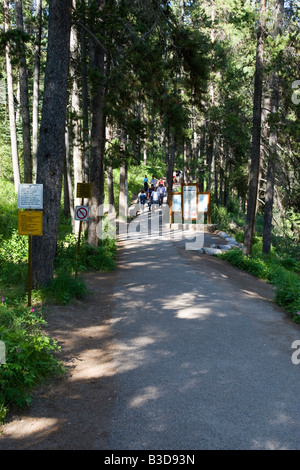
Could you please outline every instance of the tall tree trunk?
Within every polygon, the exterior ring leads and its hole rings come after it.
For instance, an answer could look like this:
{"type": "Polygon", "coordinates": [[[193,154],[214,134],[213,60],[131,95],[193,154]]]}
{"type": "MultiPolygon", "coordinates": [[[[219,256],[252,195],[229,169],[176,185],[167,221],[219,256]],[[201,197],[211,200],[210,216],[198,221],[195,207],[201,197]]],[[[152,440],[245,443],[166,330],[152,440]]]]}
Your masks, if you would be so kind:
{"type": "Polygon", "coordinates": [[[246,255],[251,255],[252,251],[253,237],[255,225],[255,217],[256,211],[260,157],[261,129],[261,105],[262,97],[263,75],[264,53],[265,27],[266,0],[260,0],[260,16],[257,37],[256,61],[254,91],[253,108],[253,125],[252,138],[251,161],[249,184],[248,203],[245,229],[244,234],[244,244],[243,253],[246,255]]]}
{"type": "MultiPolygon", "coordinates": [[[[98,245],[97,227],[100,220],[99,207],[104,203],[104,160],[105,128],[104,105],[104,86],[101,79],[104,75],[104,54],[103,50],[95,40],[91,38],[90,43],[90,65],[93,77],[91,96],[91,135],[90,142],[91,146],[90,169],[90,181],[92,184],[92,196],[90,200],[90,207],[88,229],[88,242],[94,246],[98,245]]],[[[104,0],[96,0],[95,5],[100,11],[104,6],[104,0]]]]}
{"type": "Polygon", "coordinates": [[[42,0],[37,0],[36,5],[36,10],[37,26],[35,46],[34,66],[33,83],[33,98],[32,121],[32,153],[33,175],[33,182],[36,183],[37,171],[37,163],[38,141],[39,112],[39,91],[40,69],[41,38],[42,22],[42,0]]]}
{"type": "MultiPolygon", "coordinates": [[[[22,118],[23,155],[24,167],[24,183],[32,183],[32,164],[31,141],[30,116],[29,106],[28,85],[28,76],[25,47],[23,40],[21,38],[21,48],[19,60],[19,69],[20,91],[21,112],[22,118]]],[[[24,33],[22,0],[15,0],[15,11],[16,25],[19,31],[24,33]]]]}
{"type": "Polygon", "coordinates": [[[43,285],[53,278],[60,207],[63,170],[65,154],[65,137],[66,111],[68,96],[68,73],[71,13],[71,0],[50,0],[49,7],[49,28],[43,104],[38,154],[37,183],[43,184],[44,199],[43,216],[43,237],[33,237],[32,257],[33,261],[33,286],[43,285]]]}
{"type": "MultiPolygon", "coordinates": [[[[72,85],[71,106],[72,114],[72,122],[73,150],[74,187],[74,194],[75,206],[81,204],[81,199],[76,199],[77,184],[83,182],[83,166],[81,144],[81,136],[80,113],[81,111],[80,106],[79,87],[76,66],[78,59],[78,47],[79,47],[77,30],[75,25],[71,26],[70,49],[70,74],[73,82],[72,85]]],[[[79,233],[79,221],[75,221],[74,227],[75,233],[79,233]]],[[[76,9],[76,1],[73,0],[73,8],[76,9]]]]}
{"type": "Polygon", "coordinates": [[[167,147],[166,158],[167,156],[166,165],[166,183],[167,199],[167,203],[170,207],[171,203],[171,196],[173,185],[173,175],[174,167],[176,159],[176,139],[174,133],[170,132],[172,133],[168,133],[167,138],[167,147]]]}
{"type": "MultiPolygon", "coordinates": [[[[277,157],[277,135],[276,122],[273,122],[271,117],[269,141],[269,149],[268,164],[264,214],[263,239],[263,245],[262,249],[263,253],[268,254],[271,248],[272,220],[273,216],[274,189],[275,183],[275,169],[277,157]]],[[[275,116],[279,108],[279,79],[277,70],[275,69],[272,75],[271,86],[272,91],[271,100],[271,115],[275,116]]],[[[284,15],[284,0],[276,0],[274,20],[274,38],[275,38],[282,33],[282,23],[284,15]]]]}
{"type": "MultiPolygon", "coordinates": [[[[17,140],[16,125],[16,121],[14,103],[13,78],[12,72],[12,68],[10,56],[10,46],[8,41],[5,48],[6,62],[7,84],[8,105],[10,126],[11,145],[12,159],[14,180],[15,192],[18,193],[18,186],[20,182],[20,173],[18,151],[17,140]]],[[[9,4],[8,0],[4,0],[4,31],[6,32],[10,29],[9,12],[9,4]]]]}
{"type": "MultiPolygon", "coordinates": [[[[82,123],[82,133],[84,161],[84,179],[85,183],[88,183],[90,178],[89,169],[89,160],[90,156],[89,147],[89,124],[88,89],[87,59],[86,34],[85,29],[81,28],[80,34],[81,52],[81,60],[82,92],[82,114],[83,118],[82,123]]],[[[85,12],[85,2],[83,5],[85,12]]],[[[82,22],[85,23],[85,17],[82,22]]]]}
{"type": "Polygon", "coordinates": [[[127,189],[126,191],[127,177],[127,161],[125,161],[121,163],[120,170],[120,175],[119,196],[119,215],[121,220],[127,220],[128,210],[127,189]]]}
{"type": "Polygon", "coordinates": [[[72,157],[70,147],[69,125],[66,125],[65,140],[66,149],[65,154],[65,185],[66,183],[65,190],[66,196],[68,196],[68,201],[66,198],[66,204],[68,204],[68,210],[66,210],[71,218],[72,231],[75,231],[75,222],[74,213],[75,213],[73,189],[72,176],[72,157]]]}

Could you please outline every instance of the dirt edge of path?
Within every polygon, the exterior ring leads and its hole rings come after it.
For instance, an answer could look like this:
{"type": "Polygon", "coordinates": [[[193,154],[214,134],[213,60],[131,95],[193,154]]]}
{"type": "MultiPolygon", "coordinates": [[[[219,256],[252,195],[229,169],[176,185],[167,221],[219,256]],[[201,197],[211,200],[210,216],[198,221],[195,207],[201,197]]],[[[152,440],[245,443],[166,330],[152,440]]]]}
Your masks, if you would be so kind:
{"type": "Polygon", "coordinates": [[[30,407],[23,410],[10,410],[5,423],[0,428],[0,450],[73,450],[105,449],[107,439],[109,435],[114,393],[113,339],[111,333],[111,314],[113,307],[113,289],[117,276],[117,271],[105,273],[94,272],[83,275],[90,295],[82,301],[74,301],[65,306],[53,305],[47,307],[44,314],[47,325],[45,329],[47,335],[56,340],[62,349],[56,353],[66,370],[65,376],[52,379],[34,390],[30,407]]]}

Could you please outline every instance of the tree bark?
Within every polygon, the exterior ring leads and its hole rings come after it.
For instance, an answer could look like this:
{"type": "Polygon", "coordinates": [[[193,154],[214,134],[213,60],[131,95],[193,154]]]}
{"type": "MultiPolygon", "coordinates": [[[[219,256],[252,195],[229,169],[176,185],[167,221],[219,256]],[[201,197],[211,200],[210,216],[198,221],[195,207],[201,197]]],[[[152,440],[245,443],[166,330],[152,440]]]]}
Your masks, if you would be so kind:
{"type": "MultiPolygon", "coordinates": [[[[74,183],[74,194],[75,206],[81,204],[81,198],[80,200],[76,198],[77,184],[83,182],[83,164],[81,144],[80,106],[79,87],[76,66],[78,59],[78,48],[79,46],[77,30],[75,25],[71,26],[70,49],[70,74],[73,82],[72,85],[71,106],[72,116],[72,122],[73,152],[74,183]]],[[[75,221],[74,228],[75,233],[79,233],[79,221],[75,221]]],[[[73,8],[76,9],[76,1],[73,0],[73,8]]]]}
{"type": "Polygon", "coordinates": [[[37,0],[36,5],[36,10],[37,26],[35,48],[34,64],[33,83],[33,98],[32,121],[32,154],[33,176],[33,182],[36,183],[37,171],[37,163],[38,141],[39,114],[39,91],[40,69],[40,58],[41,46],[42,12],[42,0],[37,0]]]}
{"type": "MultiPolygon", "coordinates": [[[[25,44],[21,38],[21,48],[19,60],[19,70],[20,92],[21,113],[22,119],[23,154],[24,168],[24,183],[32,183],[32,164],[31,141],[30,116],[29,106],[28,85],[28,74],[26,60],[25,44]]],[[[15,0],[15,16],[17,29],[24,33],[22,0],[15,0]]]]}
{"type": "MultiPolygon", "coordinates": [[[[99,207],[104,203],[104,160],[105,138],[104,94],[104,86],[102,80],[104,73],[104,54],[103,50],[95,40],[91,37],[90,44],[90,65],[93,77],[91,96],[91,132],[90,143],[91,147],[90,168],[90,181],[92,184],[92,196],[90,200],[90,207],[88,229],[88,243],[94,246],[98,246],[98,239],[97,228],[100,220],[99,207]]],[[[104,5],[104,0],[96,0],[95,5],[100,11],[104,5]]]]}
{"type": "Polygon", "coordinates": [[[50,0],[49,7],[49,26],[47,56],[42,114],[38,154],[37,183],[43,184],[44,199],[43,216],[43,237],[33,237],[32,257],[33,261],[33,286],[44,285],[53,278],[60,207],[65,149],[65,137],[66,111],[68,96],[68,77],[71,7],[71,0],[50,0]]]}
{"type": "Polygon", "coordinates": [[[255,225],[255,219],[257,199],[258,182],[260,161],[261,126],[261,108],[263,77],[264,51],[266,0],[260,0],[260,16],[257,37],[256,62],[253,107],[253,126],[252,137],[251,160],[249,182],[248,203],[245,229],[244,234],[244,244],[243,253],[246,255],[251,255],[252,251],[253,237],[255,225]]]}
{"type": "MultiPolygon", "coordinates": [[[[18,187],[20,183],[20,175],[19,162],[17,140],[16,125],[16,121],[14,103],[13,78],[12,72],[12,68],[10,56],[10,46],[8,41],[5,48],[6,62],[7,84],[8,105],[9,113],[11,144],[12,159],[14,180],[15,192],[18,193],[18,187]]],[[[7,0],[4,0],[4,31],[6,32],[10,29],[9,12],[9,4],[7,0]]]]}
{"type": "MultiPolygon", "coordinates": [[[[262,250],[264,254],[269,254],[271,247],[272,224],[273,212],[275,177],[275,171],[277,156],[277,130],[276,125],[271,118],[269,141],[269,151],[266,190],[265,197],[264,217],[263,236],[263,245],[262,250]]],[[[271,86],[272,91],[271,100],[271,115],[275,116],[279,108],[279,79],[277,70],[275,69],[272,75],[271,86]]],[[[282,33],[282,24],[284,13],[284,0],[276,0],[274,20],[274,38],[275,38],[282,33]]]]}

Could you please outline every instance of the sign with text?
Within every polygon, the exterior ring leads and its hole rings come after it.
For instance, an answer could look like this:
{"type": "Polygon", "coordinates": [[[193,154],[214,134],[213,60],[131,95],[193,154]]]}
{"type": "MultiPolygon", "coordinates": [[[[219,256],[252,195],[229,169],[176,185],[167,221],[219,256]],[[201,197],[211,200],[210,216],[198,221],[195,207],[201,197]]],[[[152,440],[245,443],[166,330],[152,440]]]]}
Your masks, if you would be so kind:
{"type": "Polygon", "coordinates": [[[175,212],[181,212],[181,197],[182,197],[180,193],[178,194],[174,194],[173,192],[172,199],[172,211],[175,212]]]}
{"type": "Polygon", "coordinates": [[[92,183],[77,183],[77,187],[76,196],[78,198],[90,198],[92,194],[92,183]]]}
{"type": "Polygon", "coordinates": [[[19,184],[18,189],[18,209],[43,209],[43,184],[19,184]]]}
{"type": "Polygon", "coordinates": [[[201,193],[199,194],[198,195],[198,212],[208,212],[209,206],[209,194],[201,193]]]}
{"type": "Polygon", "coordinates": [[[43,236],[43,211],[18,211],[18,234],[20,235],[43,236]]]}

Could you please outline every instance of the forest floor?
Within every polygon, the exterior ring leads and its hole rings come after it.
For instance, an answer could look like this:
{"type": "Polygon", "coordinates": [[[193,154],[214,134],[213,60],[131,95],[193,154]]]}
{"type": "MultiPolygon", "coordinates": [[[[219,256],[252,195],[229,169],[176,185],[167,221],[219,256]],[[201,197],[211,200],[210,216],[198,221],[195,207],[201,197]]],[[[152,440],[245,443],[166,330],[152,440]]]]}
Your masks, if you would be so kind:
{"type": "Polygon", "coordinates": [[[66,374],[47,382],[33,392],[33,401],[30,407],[22,411],[10,410],[6,422],[0,429],[0,450],[21,450],[25,449],[40,450],[90,449],[92,442],[94,448],[105,449],[105,443],[109,433],[114,390],[114,368],[112,356],[112,340],[110,327],[114,285],[118,276],[117,272],[102,273],[94,272],[84,276],[90,295],[84,301],[74,301],[67,306],[56,305],[46,306],[45,318],[47,322],[46,334],[56,340],[61,348],[56,354],[66,370],[66,374]]]}

